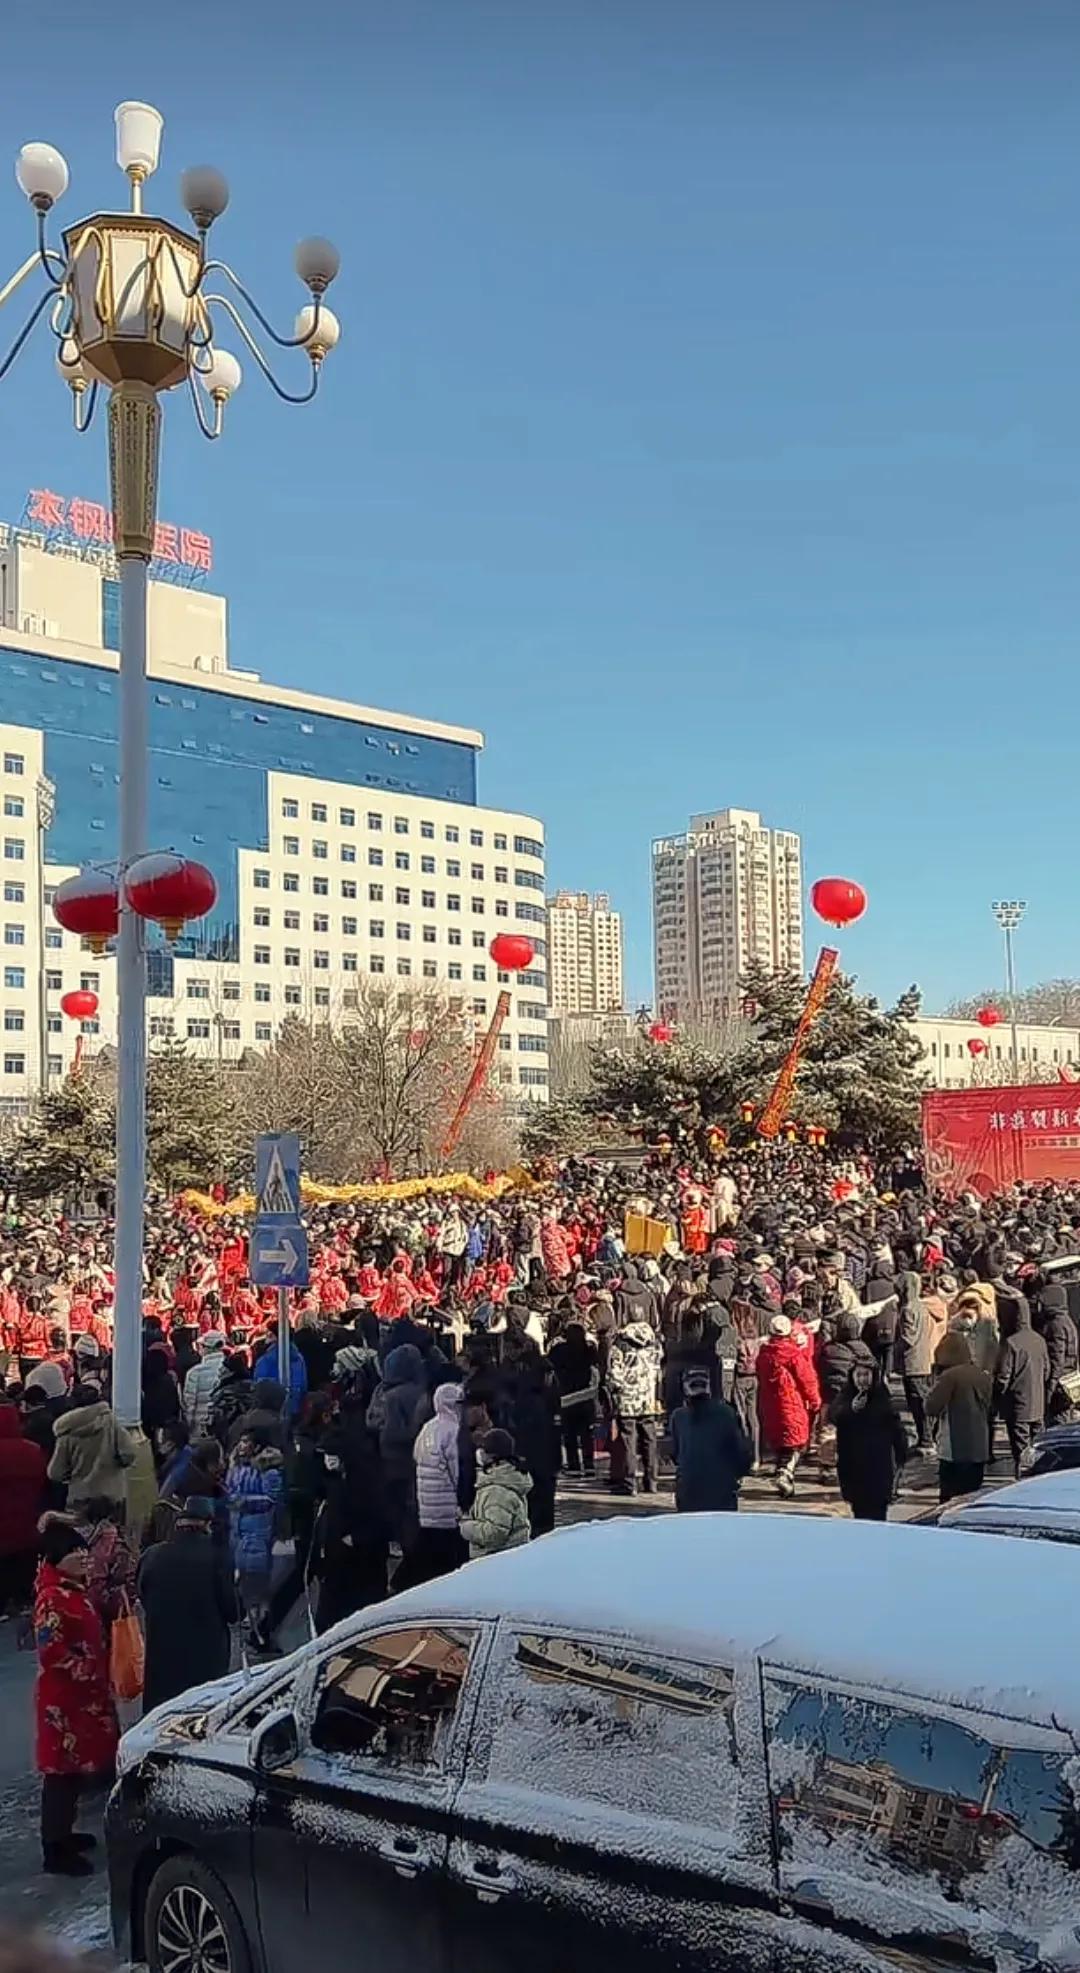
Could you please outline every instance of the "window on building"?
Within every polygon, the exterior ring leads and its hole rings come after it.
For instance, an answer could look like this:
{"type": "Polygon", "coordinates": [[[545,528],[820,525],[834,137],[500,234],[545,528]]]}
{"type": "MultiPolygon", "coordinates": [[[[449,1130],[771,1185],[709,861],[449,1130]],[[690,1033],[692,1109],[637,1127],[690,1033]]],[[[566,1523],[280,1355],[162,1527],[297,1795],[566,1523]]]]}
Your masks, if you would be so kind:
{"type": "Polygon", "coordinates": [[[395,853],[394,863],[397,870],[402,871],[408,871],[410,867],[410,862],[409,853],[400,851],[395,853]]]}
{"type": "Polygon", "coordinates": [[[407,922],[399,921],[396,926],[396,936],[399,941],[405,941],[411,939],[411,927],[407,922]]]}
{"type": "Polygon", "coordinates": [[[544,855],[544,849],[543,844],[535,840],[521,836],[515,836],[513,845],[515,853],[519,855],[527,855],[542,859],[544,855]]]}
{"type": "Polygon", "coordinates": [[[281,811],[284,819],[298,819],[299,813],[299,805],[297,800],[293,798],[286,798],[282,800],[281,811]]]}
{"type": "Polygon", "coordinates": [[[253,990],[253,998],[256,1003],[267,1004],[271,1001],[271,989],[268,984],[256,983],[253,990]]]}
{"type": "MultiPolygon", "coordinates": [[[[57,950],[62,949],[63,941],[63,934],[59,929],[47,928],[45,938],[46,949],[57,950]]],[[[23,943],[21,937],[14,940],[5,939],[7,943],[23,943]]]]}
{"type": "Polygon", "coordinates": [[[508,868],[505,866],[496,866],[494,872],[495,882],[501,884],[508,884],[508,868]]]}
{"type": "Polygon", "coordinates": [[[398,977],[411,977],[411,959],[398,957],[396,965],[396,969],[398,977]]]}
{"type": "Polygon", "coordinates": [[[343,937],[356,937],[358,929],[358,922],[356,916],[343,916],[341,920],[341,932],[343,937]]]}
{"type": "Polygon", "coordinates": [[[395,834],[404,835],[409,832],[409,824],[407,818],[400,816],[395,816],[393,825],[395,834]]]}
{"type": "Polygon", "coordinates": [[[25,1075],[25,1055],[21,1053],[14,1053],[4,1052],[4,1074],[9,1075],[25,1075]]]}
{"type": "Polygon", "coordinates": [[[461,964],[456,962],[450,962],[447,969],[449,979],[453,981],[460,981],[463,976],[463,970],[461,964]]]}
{"type": "Polygon", "coordinates": [[[421,900],[422,908],[429,910],[435,909],[436,903],[436,895],[434,891],[424,889],[421,893],[421,900]]]}
{"type": "Polygon", "coordinates": [[[370,866],[381,867],[384,861],[382,849],[371,847],[368,852],[368,862],[370,866]]]}
{"type": "Polygon", "coordinates": [[[310,818],[313,823],[326,824],[328,817],[327,804],[320,802],[311,803],[310,818]]]}
{"type": "Polygon", "coordinates": [[[473,862],[470,867],[471,880],[476,881],[484,881],[484,864],[473,862]]]}
{"type": "Polygon", "coordinates": [[[312,880],[312,889],[313,895],[323,897],[329,896],[329,878],[321,876],[314,876],[312,880]]]}
{"type": "Polygon", "coordinates": [[[25,904],[25,886],[20,882],[8,880],[4,885],[4,901],[10,904],[25,904]]]}
{"type": "Polygon", "coordinates": [[[20,1010],[8,1009],[4,1013],[4,1028],[6,1032],[23,1032],[25,1025],[25,1016],[20,1010]]]}
{"type": "Polygon", "coordinates": [[[518,1072],[521,1087],[546,1087],[549,1081],[548,1070],[529,1066],[521,1066],[518,1072]]]}
{"type": "Polygon", "coordinates": [[[382,939],[385,934],[385,929],[384,920],[369,920],[369,937],[373,939],[382,939]]]}
{"type": "Polygon", "coordinates": [[[382,816],[374,812],[369,812],[367,816],[367,826],[370,831],[381,831],[383,826],[382,821],[382,816]]]}
{"type": "Polygon", "coordinates": [[[484,1015],[487,1011],[487,1002],[485,998],[481,997],[474,997],[471,1003],[471,1010],[474,1015],[484,1015]]]}
{"type": "Polygon", "coordinates": [[[437,966],[435,961],[430,959],[424,959],[422,968],[424,978],[433,979],[437,977],[437,966]]]}
{"type": "Polygon", "coordinates": [[[210,1000],[210,979],[199,977],[190,977],[187,982],[186,992],[188,998],[199,1000],[210,1000]]]}
{"type": "Polygon", "coordinates": [[[383,974],[385,971],[385,960],[382,954],[372,954],[369,960],[369,971],[373,974],[383,974]]]}
{"type": "Polygon", "coordinates": [[[341,844],[341,861],[346,864],[355,864],[357,858],[355,845],[348,843],[341,844]]]}
{"type": "Polygon", "coordinates": [[[257,1021],[254,1025],[254,1037],[256,1042],[269,1043],[272,1038],[272,1027],[270,1023],[257,1021]]]}
{"type": "Polygon", "coordinates": [[[434,823],[428,820],[422,820],[420,824],[420,834],[422,839],[429,840],[434,840],[435,834],[435,827],[434,823]]]}
{"type": "Polygon", "coordinates": [[[462,935],[460,929],[456,928],[450,928],[447,933],[447,942],[452,946],[461,946],[462,942],[462,935]]]}
{"type": "Polygon", "coordinates": [[[223,1021],[221,1025],[223,1037],[226,1041],[237,1042],[241,1039],[241,1027],[238,1021],[223,1021]]]}
{"type": "MultiPolygon", "coordinates": [[[[62,987],[63,976],[61,971],[51,969],[46,972],[45,979],[47,991],[59,991],[62,987]]],[[[20,973],[19,985],[23,984],[23,969],[9,969],[20,973]]]]}
{"type": "Polygon", "coordinates": [[[342,955],[342,971],[354,973],[358,970],[358,964],[357,955],[355,952],[347,951],[342,955]]]}
{"type": "Polygon", "coordinates": [[[317,949],[313,953],[313,965],[316,970],[329,970],[330,959],[328,951],[317,949]]]}
{"type": "Polygon", "coordinates": [[[283,925],[285,930],[299,931],[301,922],[300,912],[294,909],[283,912],[283,925]]]}
{"type": "Polygon", "coordinates": [[[284,836],[282,845],[284,854],[291,856],[298,856],[300,851],[300,845],[299,838],[294,836],[284,836]]]}
{"type": "Polygon", "coordinates": [[[208,1039],[210,1035],[210,1021],[205,1019],[188,1019],[186,1026],[187,1038],[192,1039],[208,1039]]]}
{"type": "Polygon", "coordinates": [[[446,872],[447,876],[455,879],[460,878],[461,872],[461,865],[459,860],[455,859],[447,859],[446,872]]]}
{"type": "Polygon", "coordinates": [[[4,971],[4,984],[7,989],[23,989],[25,985],[25,968],[18,966],[5,966],[4,971]]]}
{"type": "Polygon", "coordinates": [[[241,996],[240,982],[236,980],[225,980],[222,985],[222,996],[225,1001],[239,1001],[241,996]]]}
{"type": "Polygon", "coordinates": [[[498,851],[506,851],[508,846],[507,835],[500,833],[493,834],[493,847],[498,851]]]}
{"type": "Polygon", "coordinates": [[[318,860],[326,860],[328,857],[328,842],[324,839],[313,839],[311,847],[313,857],[318,860]]]}
{"type": "Polygon", "coordinates": [[[256,928],[269,928],[271,920],[270,909],[263,907],[256,907],[253,914],[253,923],[256,928]]]}
{"type": "Polygon", "coordinates": [[[284,949],[283,958],[283,962],[286,967],[293,968],[299,968],[301,961],[300,949],[288,947],[284,949]]]}
{"type": "Polygon", "coordinates": [[[432,925],[425,925],[422,930],[422,937],[424,942],[429,943],[435,943],[437,939],[436,927],[432,925]]]}
{"type": "Polygon", "coordinates": [[[410,902],[410,892],[407,887],[397,886],[395,889],[395,902],[400,906],[408,906],[410,902]]]}
{"type": "Polygon", "coordinates": [[[23,861],[25,857],[25,845],[21,839],[10,837],[4,837],[3,853],[5,860],[23,861]]]}
{"type": "Polygon", "coordinates": [[[435,858],[431,856],[421,856],[421,874],[434,875],[436,868],[435,858]]]}
{"type": "Polygon", "coordinates": [[[460,912],[461,908],[461,903],[460,896],[456,894],[449,894],[446,900],[447,910],[451,912],[460,912]]]}
{"type": "Polygon", "coordinates": [[[474,983],[485,983],[487,976],[486,968],[482,965],[474,965],[472,971],[472,978],[474,983]]]}
{"type": "Polygon", "coordinates": [[[356,881],[350,880],[346,880],[341,883],[341,897],[345,900],[355,900],[358,894],[356,881]]]}
{"type": "Polygon", "coordinates": [[[383,902],[384,888],[382,884],[378,883],[373,883],[368,885],[368,896],[369,902],[383,902]]]}
{"type": "Polygon", "coordinates": [[[315,913],[313,916],[313,932],[324,934],[328,932],[330,923],[328,914],[322,913],[315,913]]]}
{"type": "Polygon", "coordinates": [[[317,1008],[324,1009],[328,1008],[330,1004],[330,992],[328,987],[316,987],[314,991],[314,1003],[317,1008]]]}
{"type": "Polygon", "coordinates": [[[5,795],[3,802],[3,816],[13,819],[22,819],[24,815],[24,801],[21,796],[5,795]]]}
{"type": "Polygon", "coordinates": [[[300,1006],[302,1002],[302,988],[298,985],[290,984],[285,986],[283,995],[285,1004],[289,1006],[300,1006]]]}
{"type": "Polygon", "coordinates": [[[339,809],[339,826],[351,828],[355,826],[356,819],[355,810],[351,808],[343,807],[339,809]]]}
{"type": "Polygon", "coordinates": [[[528,1034],[518,1034],[518,1048],[519,1052],[547,1053],[547,1037],[528,1034]]]}
{"type": "Polygon", "coordinates": [[[508,917],[509,913],[508,900],[498,899],[495,902],[495,915],[504,918],[508,917]]]}
{"type": "Polygon", "coordinates": [[[289,872],[283,874],[283,890],[287,893],[298,893],[300,888],[300,881],[298,873],[289,872]]]}
{"type": "Polygon", "coordinates": [[[4,773],[10,775],[23,775],[25,768],[25,760],[23,755],[5,751],[3,758],[4,773]]]}
{"type": "Polygon", "coordinates": [[[270,951],[270,947],[265,945],[256,945],[253,950],[253,958],[255,964],[269,966],[271,957],[270,951]]]}
{"type": "Polygon", "coordinates": [[[449,843],[458,843],[460,839],[460,833],[458,827],[454,825],[447,825],[445,831],[445,840],[449,843]]]}
{"type": "Polygon", "coordinates": [[[472,934],[471,941],[473,949],[478,950],[484,949],[486,942],[486,934],[481,930],[474,930],[472,934]]]}
{"type": "Polygon", "coordinates": [[[47,1018],[47,1029],[49,1033],[61,1033],[63,1029],[63,1019],[58,1015],[50,1015],[47,1018]]]}
{"type": "Polygon", "coordinates": [[[481,897],[473,896],[471,902],[471,909],[474,915],[483,915],[485,912],[485,900],[481,897]]]}

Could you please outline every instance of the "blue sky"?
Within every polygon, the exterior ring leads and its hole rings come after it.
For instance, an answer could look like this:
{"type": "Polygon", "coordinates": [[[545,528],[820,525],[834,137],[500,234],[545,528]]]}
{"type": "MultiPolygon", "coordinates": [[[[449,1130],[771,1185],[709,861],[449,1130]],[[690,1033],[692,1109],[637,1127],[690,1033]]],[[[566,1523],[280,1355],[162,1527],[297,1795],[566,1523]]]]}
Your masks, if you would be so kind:
{"type": "MultiPolygon", "coordinates": [[[[851,874],[869,889],[870,913],[843,941],[845,963],[883,995],[919,979],[930,1005],[1000,977],[993,896],[1028,898],[1017,958],[1022,980],[1080,971],[1076,878],[1076,663],[1080,614],[1080,157],[1076,102],[1080,9],[1068,0],[632,0],[364,0],[346,9],[222,2],[207,29],[143,12],[137,54],[66,0],[41,13],[20,1],[5,21],[3,106],[10,147],[42,137],[67,152],[74,182],[58,217],[123,199],[112,158],[112,108],[123,96],[147,97],[166,113],[166,151],[154,192],[168,211],[187,162],[218,163],[233,188],[217,244],[286,323],[299,300],[290,251],[305,231],[329,232],[344,254],[334,301],[345,328],[317,407],[290,412],[248,371],[221,447],[203,445],[180,398],[168,406],[162,513],[214,535],[219,579],[232,603],[232,658],[274,680],[484,727],[481,798],[545,818],[553,883],[610,890],[626,917],[632,993],[650,988],[648,842],[703,809],[742,804],[803,833],[807,875],[851,874]]],[[[101,495],[106,484],[102,436],[75,440],[43,337],[0,389],[0,511],[15,518],[30,484],[101,495]]],[[[22,258],[30,220],[12,179],[0,200],[3,263],[22,258]]]]}

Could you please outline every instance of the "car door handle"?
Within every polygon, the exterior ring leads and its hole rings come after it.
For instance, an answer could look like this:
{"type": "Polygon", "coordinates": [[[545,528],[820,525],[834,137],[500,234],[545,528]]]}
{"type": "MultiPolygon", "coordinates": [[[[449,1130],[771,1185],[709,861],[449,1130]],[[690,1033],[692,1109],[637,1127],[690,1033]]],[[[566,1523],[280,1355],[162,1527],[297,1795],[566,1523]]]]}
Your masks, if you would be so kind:
{"type": "Polygon", "coordinates": [[[380,1846],[379,1854],[393,1864],[398,1874],[407,1878],[415,1878],[424,1859],[419,1844],[415,1838],[404,1836],[395,1836],[386,1844],[380,1846]]]}
{"type": "Polygon", "coordinates": [[[461,1880],[475,1890],[484,1902],[493,1902],[515,1887],[513,1877],[496,1857],[478,1856],[462,1867],[459,1873],[461,1880]]]}

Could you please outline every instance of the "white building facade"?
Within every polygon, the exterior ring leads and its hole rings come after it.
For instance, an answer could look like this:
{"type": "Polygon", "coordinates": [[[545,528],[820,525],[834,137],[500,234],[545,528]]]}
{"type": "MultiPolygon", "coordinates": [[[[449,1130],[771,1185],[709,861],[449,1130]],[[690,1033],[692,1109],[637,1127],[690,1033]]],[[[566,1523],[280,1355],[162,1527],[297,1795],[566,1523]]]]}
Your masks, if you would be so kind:
{"type": "Polygon", "coordinates": [[[547,900],[548,979],[550,1003],[554,1013],[604,1013],[620,1010],[623,1003],[623,939],[620,913],[612,910],[608,895],[562,891],[547,900]]]}
{"type": "MultiPolygon", "coordinates": [[[[512,1099],[546,1101],[548,1080],[544,829],[538,818],[480,807],[475,796],[480,732],[282,689],[228,666],[225,599],[173,582],[151,581],[149,617],[150,849],[173,849],[207,864],[220,886],[216,911],[173,949],[158,942],[149,953],[148,1035],[227,1062],[268,1044],[289,1014],[347,1016],[363,980],[422,990],[437,986],[483,1030],[505,985],[512,999],[496,1059],[495,1080],[512,1099]],[[488,950],[499,931],[523,932],[537,947],[531,968],[512,977],[498,972],[488,950]]],[[[114,854],[117,792],[115,567],[106,544],[89,552],[26,528],[0,530],[0,870],[3,882],[0,1109],[22,1112],[44,1079],[58,1081],[72,1066],[78,1036],[91,1052],[116,1041],[115,965],[58,928],[46,906],[57,883],[84,863],[108,864],[114,854]],[[80,1027],[60,1014],[62,995],[82,985],[99,994],[98,1016],[80,1027]],[[47,830],[39,826],[40,795],[54,812],[47,830]]]]}
{"type": "MultiPolygon", "coordinates": [[[[1007,1020],[985,1030],[975,1021],[919,1016],[910,1025],[922,1048],[921,1069],[935,1087],[960,1088],[978,1084],[1011,1082],[1013,1078],[1011,1030],[1007,1020]],[[984,1048],[973,1055],[968,1045],[971,1040],[983,1042],[984,1048]]],[[[1047,1081],[1080,1079],[1080,1030],[1053,1025],[1017,1024],[1017,1082],[1047,1081]]]]}
{"type": "Polygon", "coordinates": [[[664,1020],[731,1018],[739,1013],[739,981],[752,960],[775,972],[803,966],[802,874],[800,837],[766,827],[756,812],[728,809],[692,818],[687,833],[654,841],[652,849],[655,994],[657,1015],[664,1020]]]}

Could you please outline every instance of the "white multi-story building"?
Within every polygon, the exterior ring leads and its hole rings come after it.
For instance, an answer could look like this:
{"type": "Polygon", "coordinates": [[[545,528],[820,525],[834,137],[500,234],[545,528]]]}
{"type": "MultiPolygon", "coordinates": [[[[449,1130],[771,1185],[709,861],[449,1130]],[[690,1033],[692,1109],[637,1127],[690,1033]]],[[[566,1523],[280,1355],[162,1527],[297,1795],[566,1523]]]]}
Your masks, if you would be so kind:
{"type": "Polygon", "coordinates": [[[555,1013],[605,1013],[622,1008],[623,999],[623,950],[621,916],[612,910],[608,895],[561,891],[547,900],[548,974],[550,1004],[555,1013]]]}
{"type": "MultiPolygon", "coordinates": [[[[478,807],[475,784],[480,732],[271,686],[228,663],[225,601],[194,587],[152,580],[149,605],[150,849],[173,849],[207,864],[220,887],[215,911],[172,949],[158,942],[149,953],[148,1034],[227,1061],[267,1044],[292,1012],[346,1014],[363,979],[441,988],[482,1028],[506,985],[512,998],[497,1057],[497,1080],[511,1097],[546,1101],[548,1080],[544,830],[537,818],[478,807]],[[532,967],[512,977],[498,973],[487,949],[499,930],[526,933],[537,947],[532,967]]],[[[92,547],[61,526],[44,533],[24,527],[0,530],[0,873],[3,882],[0,1108],[23,1110],[43,1078],[57,1079],[70,1069],[80,1028],[60,1015],[61,996],[82,984],[99,994],[99,1015],[81,1028],[84,1048],[100,1049],[115,1040],[115,967],[111,955],[93,956],[43,908],[57,883],[85,863],[107,863],[115,853],[117,770],[117,573],[105,540],[92,547]]],[[[166,531],[164,550],[190,543],[205,569],[211,545],[202,537],[166,531]]],[[[56,508],[100,515],[86,503],[57,502],[56,508]]]]}
{"type": "Polygon", "coordinates": [[[774,971],[803,967],[801,843],[797,835],[767,828],[755,812],[728,809],[692,818],[687,833],[655,840],[652,851],[656,1013],[665,1020],[730,1018],[739,1012],[739,981],[752,960],[774,971]]]}
{"type": "MultiPolygon", "coordinates": [[[[1001,1083],[1013,1080],[1011,1030],[1007,1018],[992,1028],[982,1029],[975,1020],[921,1015],[909,1024],[922,1049],[921,1070],[935,1087],[960,1088],[976,1083],[1001,1083]],[[973,1055],[968,1045],[973,1039],[984,1046],[973,1055]]],[[[1018,1023],[1016,1082],[1071,1080],[1080,1076],[1080,1031],[1072,1027],[1018,1023]]]]}

